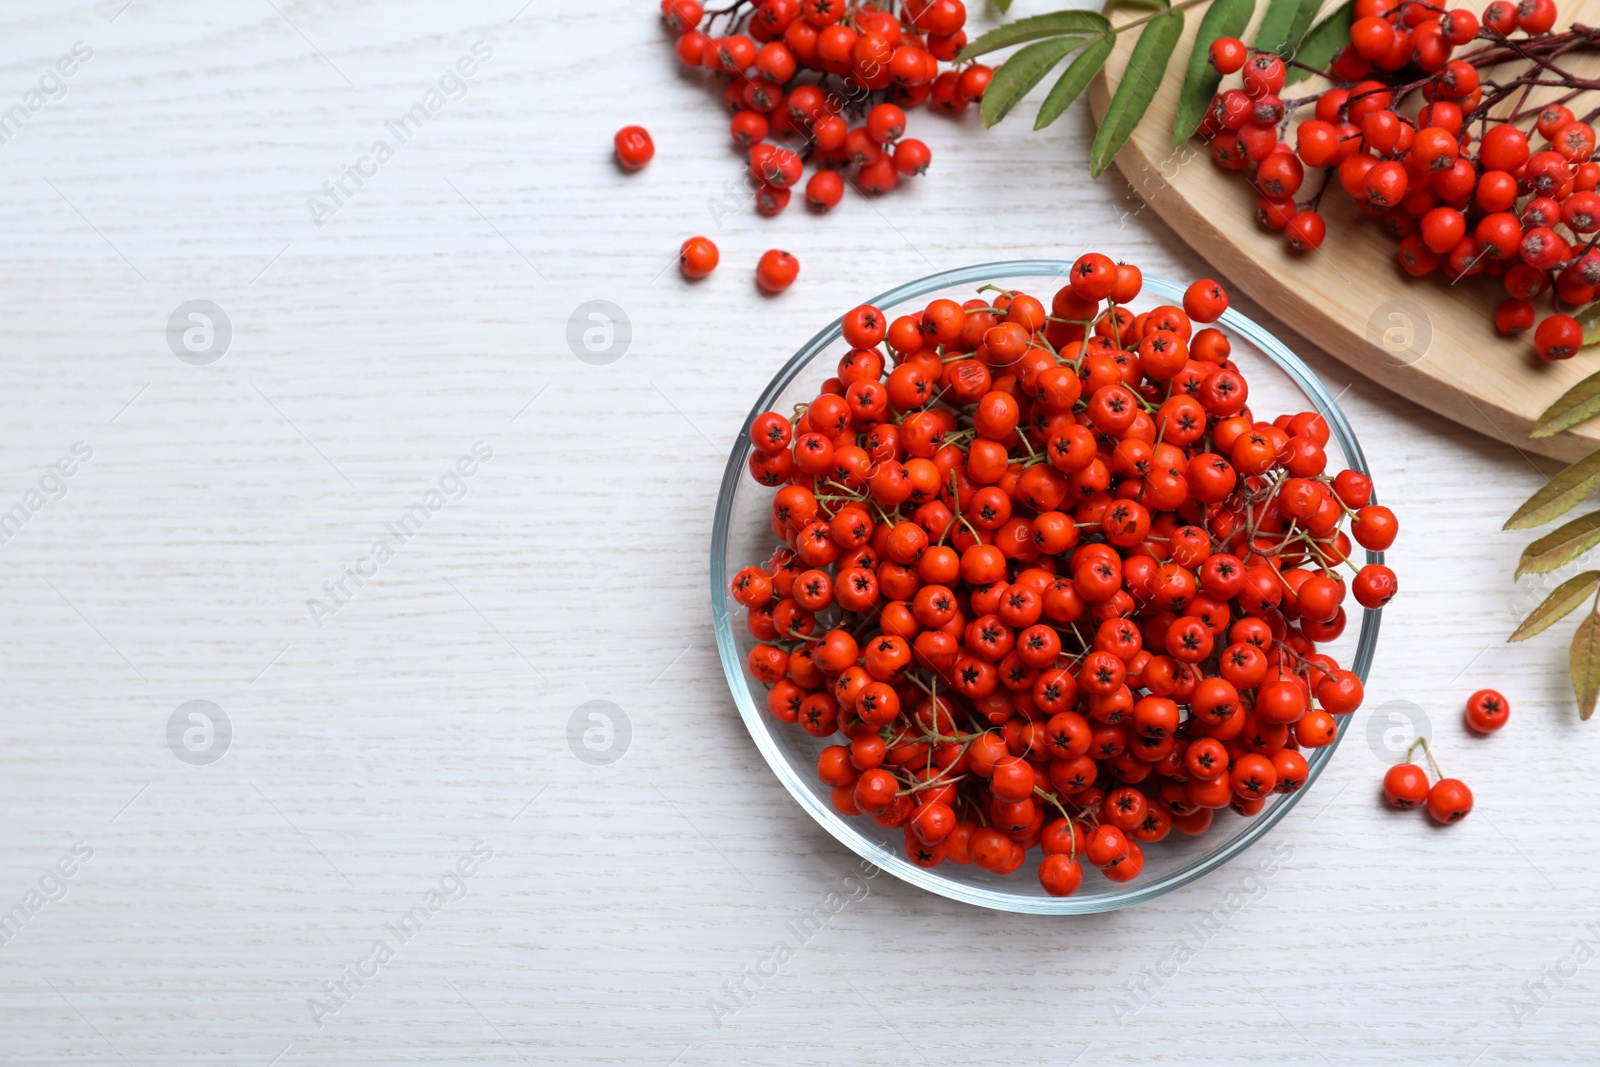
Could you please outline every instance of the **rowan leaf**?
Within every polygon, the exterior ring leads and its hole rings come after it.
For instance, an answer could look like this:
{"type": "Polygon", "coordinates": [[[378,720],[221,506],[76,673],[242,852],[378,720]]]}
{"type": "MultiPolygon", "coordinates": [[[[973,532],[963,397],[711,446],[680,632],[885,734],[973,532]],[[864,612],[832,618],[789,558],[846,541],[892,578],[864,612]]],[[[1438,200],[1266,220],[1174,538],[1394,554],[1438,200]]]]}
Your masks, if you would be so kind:
{"type": "Polygon", "coordinates": [[[1543,487],[1532,495],[1504,524],[1503,529],[1526,529],[1544,525],[1570,510],[1583,500],[1600,482],[1600,450],[1570,465],[1556,475],[1543,487]]]}
{"type": "Polygon", "coordinates": [[[1290,67],[1287,72],[1285,85],[1295,84],[1311,76],[1312,71],[1305,67],[1324,69],[1349,41],[1349,31],[1354,19],[1354,0],[1347,0],[1305,34],[1293,58],[1303,66],[1290,67]]]}
{"type": "Polygon", "coordinates": [[[1011,4],[1012,0],[995,0],[996,8],[1002,13],[1007,13],[1011,4]]]}
{"type": "Polygon", "coordinates": [[[1593,714],[1597,699],[1600,695],[1600,617],[1591,612],[1579,625],[1574,635],[1569,654],[1569,668],[1581,719],[1586,720],[1593,714]]]}
{"type": "Polygon", "coordinates": [[[1113,34],[1093,42],[1076,57],[1051,89],[1041,106],[1034,127],[1035,131],[1051,124],[1073,103],[1090,81],[1101,68],[1114,49],[1117,37],[1113,34]]]}
{"type": "Polygon", "coordinates": [[[981,116],[986,126],[994,126],[1054,67],[1067,55],[1095,38],[1081,35],[1068,35],[1050,38],[1023,47],[995,69],[989,85],[985,89],[980,109],[981,116]]]}
{"type": "Polygon", "coordinates": [[[1321,4],[1321,0],[1271,0],[1258,28],[1254,46],[1257,50],[1275,53],[1286,59],[1294,58],[1297,49],[1321,4]]]}
{"type": "Polygon", "coordinates": [[[1127,67],[1108,107],[1091,148],[1089,173],[1096,178],[1107,169],[1143,117],[1163,79],[1184,24],[1182,11],[1174,10],[1157,17],[1146,25],[1133,49],[1127,67]]]}
{"type": "Polygon", "coordinates": [[[1102,36],[1111,32],[1111,24],[1104,16],[1096,12],[1075,10],[1065,10],[1016,20],[998,27],[982,35],[962,49],[957,58],[958,63],[1005,47],[1067,34],[1102,36]]]}
{"type": "Polygon", "coordinates": [[[1600,372],[1596,372],[1577,383],[1569,389],[1540,415],[1529,432],[1531,437],[1538,438],[1551,436],[1584,421],[1600,412],[1600,372]]]}
{"type": "Polygon", "coordinates": [[[1574,315],[1583,330],[1582,345],[1586,347],[1600,342],[1600,301],[1590,304],[1579,310],[1574,315]]]}
{"type": "Polygon", "coordinates": [[[1173,135],[1175,148],[1181,146],[1192,137],[1202,121],[1221,80],[1221,75],[1209,61],[1209,47],[1220,37],[1239,37],[1247,27],[1255,7],[1255,0],[1214,0],[1201,18],[1177,107],[1173,135]]]}
{"type": "Polygon", "coordinates": [[[1600,571],[1588,571],[1568,579],[1547,596],[1544,601],[1529,614],[1508,639],[1508,643],[1523,641],[1543,631],[1570,613],[1588,599],[1600,585],[1600,571]]]}
{"type": "Polygon", "coordinates": [[[1548,573],[1566,564],[1600,543],[1600,512],[1593,512],[1565,524],[1525,548],[1514,575],[1516,580],[1529,573],[1548,573]]]}

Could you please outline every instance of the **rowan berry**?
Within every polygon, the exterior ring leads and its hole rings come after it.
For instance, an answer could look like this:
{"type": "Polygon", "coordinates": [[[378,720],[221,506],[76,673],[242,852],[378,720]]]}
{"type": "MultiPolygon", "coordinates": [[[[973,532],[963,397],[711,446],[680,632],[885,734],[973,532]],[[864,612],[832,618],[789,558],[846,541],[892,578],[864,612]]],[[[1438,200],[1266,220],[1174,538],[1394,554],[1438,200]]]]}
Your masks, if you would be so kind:
{"type": "MultiPolygon", "coordinates": [[[[680,249],[680,270],[685,277],[692,280],[703,278],[710,274],[718,264],[719,254],[717,247],[709,238],[698,236],[686,239],[680,249]]],[[[788,446],[786,440],[780,448],[788,446]]],[[[779,451],[775,448],[769,451],[779,451]]]]}
{"type": "Polygon", "coordinates": [[[1490,688],[1474,692],[1467,702],[1465,714],[1466,725],[1473,731],[1480,734],[1486,734],[1499,730],[1507,722],[1509,715],[1509,705],[1504,696],[1490,688]]]}
{"type": "Polygon", "coordinates": [[[787,252],[778,250],[768,250],[759,260],[756,271],[756,280],[762,289],[770,293],[777,293],[786,289],[793,283],[799,272],[799,261],[787,252]]]}
{"type": "Polygon", "coordinates": [[[1219,37],[1209,47],[1209,62],[1220,75],[1227,76],[1235,73],[1243,67],[1248,57],[1248,49],[1242,41],[1234,37],[1219,37]]]}
{"type": "Polygon", "coordinates": [[[655,151],[652,139],[646,130],[639,126],[627,126],[618,131],[614,138],[615,157],[620,165],[626,170],[635,171],[642,169],[653,158],[655,151]]]}
{"type": "Polygon", "coordinates": [[[1473,796],[1469,788],[1458,779],[1442,778],[1429,789],[1426,799],[1427,812],[1437,823],[1448,824],[1460,821],[1471,812],[1473,805],[1473,796]]]}

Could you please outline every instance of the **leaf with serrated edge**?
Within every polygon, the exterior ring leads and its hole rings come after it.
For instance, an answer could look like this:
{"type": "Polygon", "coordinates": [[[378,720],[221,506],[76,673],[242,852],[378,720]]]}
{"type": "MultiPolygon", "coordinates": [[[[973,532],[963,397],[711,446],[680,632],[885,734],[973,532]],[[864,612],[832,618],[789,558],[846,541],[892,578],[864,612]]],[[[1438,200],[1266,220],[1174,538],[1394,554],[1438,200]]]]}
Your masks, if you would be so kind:
{"type": "Polygon", "coordinates": [[[1244,32],[1254,11],[1255,0],[1214,0],[1201,18],[1178,103],[1174,124],[1173,141],[1175,147],[1183,145],[1198,128],[1220,83],[1221,75],[1209,61],[1209,48],[1220,37],[1238,37],[1244,32]]]}
{"type": "Polygon", "coordinates": [[[1173,51],[1182,32],[1184,19],[1181,11],[1174,10],[1155,18],[1145,26],[1133,49],[1121,79],[1103,118],[1090,152],[1090,174],[1096,178],[1106,170],[1144,115],[1163,79],[1173,51]]]}
{"type": "Polygon", "coordinates": [[[1590,613],[1579,625],[1574,635],[1569,654],[1569,667],[1581,719],[1586,720],[1593,714],[1597,698],[1600,694],[1600,616],[1590,613]]]}
{"type": "Polygon", "coordinates": [[[1542,413],[1529,432],[1531,437],[1538,438],[1551,436],[1584,421],[1600,412],[1600,371],[1580,381],[1569,389],[1542,413]]]}
{"type": "MultiPolygon", "coordinates": [[[[1354,0],[1347,0],[1309,31],[1302,40],[1294,58],[1306,67],[1323,69],[1349,41],[1349,32],[1354,20],[1354,0]]],[[[1291,85],[1310,77],[1312,72],[1302,67],[1289,67],[1284,84],[1291,85]]]]}
{"type": "Polygon", "coordinates": [[[1594,512],[1567,523],[1526,547],[1514,575],[1515,580],[1529,573],[1548,573],[1570,562],[1600,542],[1600,512],[1594,512]]]}
{"type": "Polygon", "coordinates": [[[1545,630],[1586,601],[1600,584],[1600,571],[1588,571],[1569,579],[1548,595],[1544,601],[1529,614],[1508,639],[1508,643],[1523,641],[1545,630]]]}
{"type": "Polygon", "coordinates": [[[1542,488],[1533,494],[1504,524],[1503,529],[1526,529],[1544,525],[1570,510],[1583,500],[1600,482],[1600,451],[1596,451],[1563,469],[1542,488]]]}
{"type": "Polygon", "coordinates": [[[1069,53],[1083,46],[1093,38],[1081,36],[1059,36],[1024,46],[997,68],[984,92],[979,113],[987,127],[995,125],[1053,68],[1069,53]]]}
{"type": "Polygon", "coordinates": [[[1320,5],[1320,0],[1270,0],[1268,7],[1257,30],[1254,47],[1261,51],[1275,53],[1286,58],[1292,58],[1296,48],[1320,5]]]}
{"type": "Polygon", "coordinates": [[[1014,20],[986,33],[963,48],[956,60],[963,62],[976,56],[1014,45],[1066,34],[1101,36],[1110,32],[1112,26],[1102,14],[1088,11],[1068,10],[1014,20]]]}
{"type": "Polygon", "coordinates": [[[1076,57],[1049,92],[1039,111],[1034,128],[1041,129],[1053,123],[1075,100],[1103,65],[1114,49],[1116,41],[1115,35],[1094,41],[1076,57]]]}

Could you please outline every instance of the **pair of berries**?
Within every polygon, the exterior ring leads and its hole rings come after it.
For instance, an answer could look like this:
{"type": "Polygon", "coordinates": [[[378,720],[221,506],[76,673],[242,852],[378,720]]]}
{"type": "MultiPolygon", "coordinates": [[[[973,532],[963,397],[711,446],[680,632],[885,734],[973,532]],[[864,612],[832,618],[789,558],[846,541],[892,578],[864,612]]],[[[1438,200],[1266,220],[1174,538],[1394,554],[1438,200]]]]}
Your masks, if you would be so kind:
{"type": "Polygon", "coordinates": [[[1426,738],[1419,738],[1407,752],[1406,762],[1390,768],[1383,778],[1382,792],[1385,802],[1392,807],[1404,810],[1425,807],[1430,817],[1439,824],[1448,825],[1464,819],[1472,810],[1474,801],[1471,790],[1459,779],[1445,777],[1433,757],[1426,738]],[[1422,748],[1434,770],[1436,779],[1431,786],[1425,768],[1410,761],[1417,747],[1422,748]]]}
{"type": "Polygon", "coordinates": [[[1570,358],[1584,342],[1579,320],[1559,308],[1580,308],[1600,296],[1600,163],[1594,160],[1596,129],[1560,101],[1505,120],[1489,111],[1546,74],[1542,85],[1573,80],[1557,68],[1532,67],[1516,80],[1500,72],[1489,82],[1481,72],[1509,61],[1550,61],[1593,40],[1586,30],[1551,34],[1557,13],[1553,0],[1493,0],[1479,15],[1411,0],[1355,0],[1349,42],[1329,66],[1335,86],[1300,104],[1314,104],[1314,114],[1297,123],[1292,144],[1279,136],[1295,116],[1280,95],[1288,72],[1278,55],[1251,50],[1236,38],[1220,38],[1210,45],[1210,63],[1225,76],[1239,73],[1242,85],[1218,93],[1200,130],[1217,165],[1246,173],[1259,193],[1258,218],[1300,252],[1317,248],[1327,233],[1319,208],[1327,186],[1336,185],[1398,241],[1398,264],[1412,277],[1440,271],[1453,282],[1477,274],[1500,279],[1507,295],[1494,314],[1496,328],[1509,337],[1533,328],[1537,354],[1549,360],[1570,358]],[[1308,198],[1298,198],[1310,170],[1325,170],[1323,184],[1308,198]],[[1538,322],[1533,302],[1543,296],[1557,309],[1538,322]]]}
{"type": "Polygon", "coordinates": [[[991,284],[965,303],[943,297],[898,318],[866,305],[844,315],[838,371],[807,404],[753,418],[750,475],[774,491],[768,523],[779,545],[767,561],[740,569],[729,591],[747,610],[749,672],[767,686],[767,713],[825,741],[816,769],[837,810],[903,829],[909,859],[928,868],[947,861],[1010,874],[1038,849],[1037,875],[1047,893],[1070,894],[1082,884],[1084,857],[1112,881],[1138,877],[1148,848],[1172,832],[1199,836],[1223,808],[1248,818],[1307,781],[1307,753],[1337,740],[1338,718],[1361,706],[1363,683],[1323,649],[1346,630],[1346,599],[1375,610],[1396,592],[1392,570],[1350,560],[1356,544],[1379,551],[1393,543],[1398,525],[1358,471],[1327,472],[1328,423],[1313,411],[1260,420],[1247,406],[1249,387],[1217,322],[1227,307],[1226,290],[1209,279],[1189,287],[1180,306],[1130,309],[1143,287],[1140,269],[1091,252],[1074,263],[1067,284],[1046,300],[991,284]]]}
{"type": "MultiPolygon", "coordinates": [[[[799,260],[788,252],[774,249],[764,253],[758,261],[755,276],[758,284],[765,292],[776,293],[787,289],[799,275],[799,260]]],[[[714,242],[702,235],[686,239],[680,249],[679,258],[680,269],[685,278],[696,281],[707,276],[719,265],[720,253],[714,242]]]]}

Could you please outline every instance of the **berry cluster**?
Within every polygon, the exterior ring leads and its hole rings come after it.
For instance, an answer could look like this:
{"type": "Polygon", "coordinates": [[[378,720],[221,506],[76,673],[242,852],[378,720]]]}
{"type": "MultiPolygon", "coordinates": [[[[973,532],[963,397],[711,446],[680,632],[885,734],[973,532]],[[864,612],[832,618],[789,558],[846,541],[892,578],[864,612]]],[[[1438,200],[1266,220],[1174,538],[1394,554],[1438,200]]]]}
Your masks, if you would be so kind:
{"type": "MultiPolygon", "coordinates": [[[[1446,778],[1434,758],[1426,738],[1419,738],[1408,750],[1405,762],[1390,768],[1383,778],[1382,794],[1386,803],[1395,808],[1405,810],[1426,806],[1428,813],[1436,822],[1447,825],[1463,819],[1471,812],[1474,800],[1470,789],[1460,779],[1446,778]],[[1410,761],[1418,747],[1423,750],[1438,779],[1430,786],[1425,768],[1410,761]]],[[[1509,719],[1509,702],[1496,690],[1484,689],[1473,693],[1466,703],[1464,717],[1467,728],[1474,734],[1485,735],[1498,731],[1509,719]]]]}
{"type": "Polygon", "coordinates": [[[1385,550],[1398,528],[1360,472],[1326,473],[1327,422],[1310,412],[1259,422],[1246,405],[1248,389],[1217,320],[1228,297],[1215,281],[1195,282],[1179,306],[1129,311],[1143,284],[1139,269],[1090,252],[1051,301],[989,285],[965,304],[942,298],[892,321],[869,305],[843,316],[847,352],[814,401],[752,420],[750,474],[774,490],[770,528],[784,542],[765,565],[742,568],[730,585],[758,642],[746,659],[750,674],[768,686],[768,713],[819,738],[844,737],[821,751],[817,768],[837,810],[903,829],[910,860],[928,868],[947,860],[1009,874],[1040,846],[1039,878],[1049,894],[1070,895],[1082,882],[1081,855],[1117,882],[1138,876],[1143,848],[1177,830],[1204,834],[1218,808],[1253,816],[1272,794],[1297,791],[1308,773],[1302,750],[1328,745],[1364,695],[1361,680],[1316,647],[1345,630],[1347,588],[1362,607],[1379,608],[1397,591],[1388,567],[1351,563],[1352,543],[1385,550]]]}
{"type": "Polygon", "coordinates": [[[923,141],[905,137],[907,110],[928,103],[947,111],[960,111],[983,94],[993,71],[980,63],[940,72],[940,62],[952,62],[966,42],[966,10],[960,0],[903,0],[896,14],[891,5],[838,0],[763,0],[742,11],[751,0],[735,0],[728,8],[707,14],[697,0],[663,0],[661,10],[676,37],[675,50],[684,65],[712,70],[725,84],[721,100],[731,114],[730,133],[735,147],[747,153],[758,212],[773,216],[784,210],[804,177],[804,160],[809,157],[817,166],[804,187],[806,203],[815,211],[824,212],[840,203],[848,184],[869,195],[890,192],[903,179],[926,172],[932,153],[923,141]],[[726,20],[723,36],[710,36],[719,16],[726,20]]]}
{"type": "MultiPolygon", "coordinates": [[[[1501,278],[1507,295],[1494,316],[1499,332],[1514,336],[1535,326],[1534,301],[1549,290],[1556,310],[1593,302],[1600,287],[1600,162],[1591,160],[1596,140],[1592,113],[1579,119],[1564,102],[1529,107],[1525,94],[1536,86],[1565,85],[1569,103],[1600,86],[1562,71],[1559,58],[1575,49],[1600,44],[1600,31],[1577,27],[1564,34],[1550,33],[1558,14],[1553,0],[1494,0],[1478,15],[1418,0],[1355,0],[1348,42],[1329,65],[1336,86],[1314,96],[1285,100],[1286,62],[1277,55],[1248,48],[1236,38],[1220,38],[1210,45],[1210,62],[1223,75],[1241,74],[1242,87],[1219,92],[1201,128],[1217,165],[1251,173],[1262,224],[1283,232],[1291,248],[1302,251],[1319,247],[1327,229],[1318,209],[1328,185],[1336,184],[1399,241],[1398,263],[1410,276],[1442,271],[1451,280],[1478,274],[1501,278]],[[1297,200],[1309,168],[1326,170],[1322,186],[1309,200],[1297,200]],[[1519,77],[1496,80],[1488,68],[1513,60],[1530,65],[1519,77]],[[1311,105],[1315,115],[1297,124],[1292,147],[1284,138],[1293,115],[1311,105]]],[[[1571,357],[1582,344],[1582,328],[1571,314],[1553,312],[1540,321],[1533,337],[1539,356],[1551,360],[1571,357]]]]}

